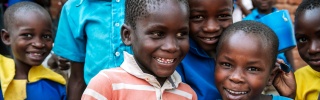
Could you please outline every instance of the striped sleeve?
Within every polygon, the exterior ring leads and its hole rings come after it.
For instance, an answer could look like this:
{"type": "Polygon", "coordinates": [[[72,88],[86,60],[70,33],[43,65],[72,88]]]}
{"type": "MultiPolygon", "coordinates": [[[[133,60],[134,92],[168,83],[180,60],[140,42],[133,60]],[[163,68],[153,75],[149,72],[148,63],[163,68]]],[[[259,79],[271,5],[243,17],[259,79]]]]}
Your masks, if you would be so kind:
{"type": "Polygon", "coordinates": [[[102,71],[99,73],[94,77],[91,80],[84,92],[81,99],[84,100],[106,100],[110,99],[111,100],[112,96],[112,84],[107,74],[102,71]]]}

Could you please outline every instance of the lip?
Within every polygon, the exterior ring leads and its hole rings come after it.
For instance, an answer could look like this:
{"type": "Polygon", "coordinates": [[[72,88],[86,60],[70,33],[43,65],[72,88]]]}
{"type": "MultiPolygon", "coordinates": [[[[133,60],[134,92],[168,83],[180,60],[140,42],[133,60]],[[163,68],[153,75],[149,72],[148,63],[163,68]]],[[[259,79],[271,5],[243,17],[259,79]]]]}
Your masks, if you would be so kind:
{"type": "Polygon", "coordinates": [[[320,59],[311,59],[308,61],[308,65],[309,64],[312,66],[320,66],[320,59]]]}
{"type": "Polygon", "coordinates": [[[250,91],[243,91],[241,92],[236,90],[226,89],[228,88],[223,88],[223,90],[228,100],[239,100],[245,97],[250,91]],[[237,93],[232,93],[232,92],[236,92],[237,93]]]}

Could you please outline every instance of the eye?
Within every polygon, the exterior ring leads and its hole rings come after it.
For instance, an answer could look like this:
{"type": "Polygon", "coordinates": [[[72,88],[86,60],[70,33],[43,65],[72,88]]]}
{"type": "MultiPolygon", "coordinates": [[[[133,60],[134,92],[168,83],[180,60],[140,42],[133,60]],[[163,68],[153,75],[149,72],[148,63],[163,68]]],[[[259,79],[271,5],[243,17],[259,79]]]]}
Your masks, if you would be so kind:
{"type": "Polygon", "coordinates": [[[179,38],[184,38],[188,36],[188,32],[180,32],[175,35],[179,38]]]}
{"type": "Polygon", "coordinates": [[[164,37],[164,33],[163,32],[159,32],[157,31],[155,32],[151,32],[151,37],[154,38],[159,38],[164,37]]]}
{"type": "Polygon", "coordinates": [[[191,15],[190,20],[195,21],[200,21],[204,19],[204,16],[200,15],[195,15],[197,16],[192,16],[191,15]]]}
{"type": "Polygon", "coordinates": [[[52,36],[50,35],[44,35],[43,38],[48,39],[52,39],[52,36]]]}
{"type": "Polygon", "coordinates": [[[259,68],[254,67],[250,67],[249,66],[248,71],[252,71],[252,72],[256,71],[260,71],[259,68]]]}
{"type": "Polygon", "coordinates": [[[230,63],[226,63],[225,62],[221,63],[221,65],[222,67],[227,69],[231,69],[232,65],[230,63]]]}
{"type": "Polygon", "coordinates": [[[303,43],[307,42],[307,38],[298,38],[297,41],[299,43],[303,43]]]}
{"type": "Polygon", "coordinates": [[[228,20],[232,18],[232,15],[228,14],[222,14],[218,16],[218,19],[221,20],[228,20]]]}
{"type": "Polygon", "coordinates": [[[25,33],[20,35],[24,38],[30,39],[34,36],[30,33],[25,33]]]}

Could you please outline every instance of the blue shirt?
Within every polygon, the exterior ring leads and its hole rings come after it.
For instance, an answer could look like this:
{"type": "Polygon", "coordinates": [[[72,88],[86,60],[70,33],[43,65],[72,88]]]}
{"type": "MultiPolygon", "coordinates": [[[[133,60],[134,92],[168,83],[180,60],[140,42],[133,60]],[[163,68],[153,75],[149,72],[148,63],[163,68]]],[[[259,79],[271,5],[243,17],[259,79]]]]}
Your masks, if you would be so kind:
{"type": "Polygon", "coordinates": [[[214,75],[215,69],[215,60],[207,55],[207,53],[198,46],[197,45],[191,38],[190,40],[190,49],[188,53],[183,60],[178,66],[176,70],[178,71],[181,76],[183,82],[184,82],[191,86],[193,90],[197,93],[198,100],[213,100],[222,99],[221,95],[217,89],[214,81],[215,81],[214,75]]]}
{"type": "Polygon", "coordinates": [[[36,0],[8,0],[8,6],[10,6],[16,3],[24,1],[32,1],[32,2],[36,0]]]}
{"type": "Polygon", "coordinates": [[[280,96],[272,95],[272,100],[293,100],[293,99],[282,96],[280,96]]]}
{"type": "MultiPolygon", "coordinates": [[[[253,11],[242,20],[258,20],[262,17],[268,14],[261,14],[259,13],[257,8],[253,10],[251,10],[253,11]]],[[[289,64],[284,53],[279,53],[277,56],[278,59],[281,59],[288,65],[290,66],[288,67],[292,67],[290,65],[290,62],[289,64]]],[[[273,6],[272,11],[273,12],[277,11],[277,8],[274,8],[273,6]]]]}
{"type": "Polygon", "coordinates": [[[125,7],[124,6],[125,0],[68,0],[64,5],[62,9],[59,23],[56,37],[53,50],[56,55],[63,57],[72,61],[79,62],[84,62],[84,78],[87,85],[91,78],[97,74],[100,70],[105,69],[117,67],[123,62],[123,51],[128,51],[126,52],[132,53],[130,47],[124,45],[121,40],[121,36],[120,31],[121,27],[124,22],[125,7]]]}

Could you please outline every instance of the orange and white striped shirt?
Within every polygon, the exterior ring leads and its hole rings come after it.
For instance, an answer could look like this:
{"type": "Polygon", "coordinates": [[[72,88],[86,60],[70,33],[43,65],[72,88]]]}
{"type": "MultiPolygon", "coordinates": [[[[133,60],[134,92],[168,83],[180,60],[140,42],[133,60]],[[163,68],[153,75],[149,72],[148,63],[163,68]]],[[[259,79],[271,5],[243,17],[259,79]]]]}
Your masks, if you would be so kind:
{"type": "Polygon", "coordinates": [[[125,52],[124,55],[124,61],[119,68],[108,69],[100,71],[90,82],[82,96],[82,100],[197,100],[197,96],[190,86],[184,83],[182,83],[180,75],[176,71],[167,79],[165,83],[161,86],[154,76],[143,72],[137,64],[132,55],[125,52]]]}

